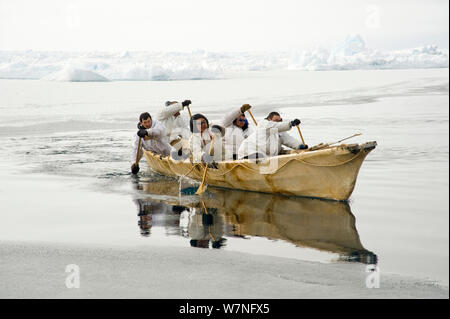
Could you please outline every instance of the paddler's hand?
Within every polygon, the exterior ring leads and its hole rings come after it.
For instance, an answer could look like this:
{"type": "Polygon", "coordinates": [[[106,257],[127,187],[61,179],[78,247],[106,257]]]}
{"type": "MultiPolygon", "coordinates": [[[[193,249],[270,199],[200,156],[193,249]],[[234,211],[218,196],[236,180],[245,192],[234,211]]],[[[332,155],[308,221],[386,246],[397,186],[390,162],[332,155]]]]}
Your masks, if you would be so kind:
{"type": "Polygon", "coordinates": [[[299,125],[301,122],[299,119],[293,119],[295,120],[291,121],[291,125],[292,127],[295,126],[299,125]]]}
{"type": "Polygon", "coordinates": [[[300,144],[299,148],[297,149],[301,150],[308,149],[308,145],[300,144]]]}
{"type": "Polygon", "coordinates": [[[148,136],[148,132],[145,128],[141,128],[137,133],[138,136],[142,138],[146,136],[148,136]]]}
{"type": "Polygon", "coordinates": [[[136,163],[132,164],[131,169],[132,174],[136,175],[139,171],[140,169],[139,165],[135,165],[137,164],[136,163]]]}
{"type": "Polygon", "coordinates": [[[245,113],[247,111],[251,108],[251,105],[247,104],[243,104],[241,107],[241,113],[245,113]]]}
{"type": "Polygon", "coordinates": [[[185,106],[189,106],[191,103],[191,101],[190,100],[186,100],[182,102],[183,109],[185,106]]]}

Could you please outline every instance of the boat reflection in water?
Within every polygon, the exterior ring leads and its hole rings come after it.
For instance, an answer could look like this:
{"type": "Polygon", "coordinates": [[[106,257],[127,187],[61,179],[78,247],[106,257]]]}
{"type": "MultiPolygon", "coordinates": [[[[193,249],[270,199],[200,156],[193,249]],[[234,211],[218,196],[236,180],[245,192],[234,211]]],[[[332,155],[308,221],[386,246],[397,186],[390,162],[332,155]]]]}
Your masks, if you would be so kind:
{"type": "Polygon", "coordinates": [[[136,200],[139,211],[139,224],[142,235],[148,236],[152,227],[161,226],[165,228],[168,235],[179,235],[188,239],[191,246],[202,248],[220,248],[226,245],[227,238],[236,237],[245,238],[262,237],[272,240],[281,240],[292,244],[298,247],[306,247],[339,255],[339,260],[376,264],[377,256],[363,247],[355,226],[355,218],[348,203],[296,197],[288,197],[280,195],[214,188],[209,188],[207,192],[201,196],[179,196],[179,184],[175,181],[162,181],[139,182],[138,187],[145,195],[136,200]]]}

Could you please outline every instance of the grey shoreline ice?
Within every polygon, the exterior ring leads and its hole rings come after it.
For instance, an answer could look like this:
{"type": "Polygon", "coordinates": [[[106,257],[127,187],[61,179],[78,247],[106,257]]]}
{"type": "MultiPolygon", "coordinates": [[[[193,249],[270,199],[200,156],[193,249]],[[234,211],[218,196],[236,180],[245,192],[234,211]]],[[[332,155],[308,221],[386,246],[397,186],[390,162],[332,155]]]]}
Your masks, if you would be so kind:
{"type": "Polygon", "coordinates": [[[111,246],[13,242],[4,241],[0,242],[0,298],[199,298],[353,298],[449,298],[448,287],[422,279],[391,274],[384,274],[380,268],[380,288],[366,288],[366,265],[334,263],[327,264],[277,257],[272,257],[226,251],[208,250],[193,248],[142,246],[111,246]],[[66,267],[73,264],[78,266],[80,275],[79,288],[66,288],[66,279],[73,274],[66,272],[66,267]]]}

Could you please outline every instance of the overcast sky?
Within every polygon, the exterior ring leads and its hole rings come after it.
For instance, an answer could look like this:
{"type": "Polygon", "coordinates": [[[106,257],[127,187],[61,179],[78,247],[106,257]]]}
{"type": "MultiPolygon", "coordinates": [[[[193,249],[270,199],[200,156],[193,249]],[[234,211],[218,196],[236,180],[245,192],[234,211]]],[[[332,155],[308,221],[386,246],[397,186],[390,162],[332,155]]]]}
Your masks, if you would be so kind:
{"type": "Polygon", "coordinates": [[[200,49],[215,51],[285,51],[295,49],[310,49],[316,46],[331,47],[343,41],[348,34],[360,34],[366,41],[368,47],[379,49],[399,49],[416,47],[426,44],[435,44],[442,48],[448,48],[449,26],[449,0],[394,0],[388,1],[348,0],[343,1],[323,0],[306,1],[294,0],[180,0],[141,1],[135,0],[0,0],[0,50],[28,49],[39,50],[85,50],[108,51],[139,50],[162,51],[189,51],[200,49]]]}

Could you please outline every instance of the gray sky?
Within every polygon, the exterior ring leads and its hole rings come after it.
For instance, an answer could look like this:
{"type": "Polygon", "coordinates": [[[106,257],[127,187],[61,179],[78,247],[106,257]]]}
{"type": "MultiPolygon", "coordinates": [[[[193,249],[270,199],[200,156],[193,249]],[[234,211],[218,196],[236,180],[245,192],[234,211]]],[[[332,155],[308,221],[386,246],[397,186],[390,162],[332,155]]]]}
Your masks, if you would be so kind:
{"type": "Polygon", "coordinates": [[[379,49],[399,49],[415,47],[427,44],[435,44],[442,48],[448,48],[449,24],[449,0],[396,0],[388,1],[348,0],[343,1],[321,0],[310,1],[290,0],[172,0],[151,1],[126,0],[0,0],[0,50],[24,49],[43,50],[86,50],[109,51],[138,50],[161,51],[190,51],[198,49],[217,51],[282,51],[296,49],[310,49],[316,46],[331,47],[341,43],[348,34],[360,34],[366,41],[368,47],[379,49]]]}

